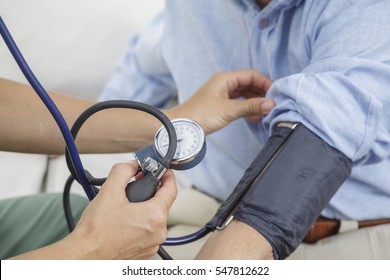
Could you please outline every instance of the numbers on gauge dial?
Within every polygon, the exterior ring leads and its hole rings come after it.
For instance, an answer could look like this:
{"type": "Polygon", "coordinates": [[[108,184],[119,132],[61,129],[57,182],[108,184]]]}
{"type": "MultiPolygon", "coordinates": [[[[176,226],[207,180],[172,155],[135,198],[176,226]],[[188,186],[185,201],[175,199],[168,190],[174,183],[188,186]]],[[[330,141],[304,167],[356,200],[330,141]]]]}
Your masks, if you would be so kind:
{"type": "MultiPolygon", "coordinates": [[[[197,155],[200,151],[204,143],[204,133],[201,127],[196,123],[190,120],[181,119],[172,121],[177,135],[177,146],[175,154],[173,160],[178,161],[183,161],[191,158],[197,155]]],[[[169,138],[166,130],[164,128],[158,132],[156,136],[156,147],[158,152],[161,156],[165,155],[168,149],[169,145],[169,138]]]]}

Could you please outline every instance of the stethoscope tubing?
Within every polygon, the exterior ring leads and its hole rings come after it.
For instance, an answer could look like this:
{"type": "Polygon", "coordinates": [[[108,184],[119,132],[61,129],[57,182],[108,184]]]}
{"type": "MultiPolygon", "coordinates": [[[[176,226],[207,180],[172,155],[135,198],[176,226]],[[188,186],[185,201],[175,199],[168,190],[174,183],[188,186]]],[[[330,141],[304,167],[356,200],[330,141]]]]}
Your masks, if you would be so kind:
{"type": "MultiPolygon", "coordinates": [[[[93,200],[96,195],[96,189],[91,185],[86,172],[83,166],[74,138],[83,123],[86,119],[78,122],[76,126],[78,128],[73,128],[73,135],[69,128],[63,116],[54,102],[34,74],[21,53],[10,33],[1,16],[0,17],[0,32],[6,44],[23,74],[47,108],[56,122],[62,134],[66,144],[66,150],[67,160],[70,160],[73,168],[71,173],[82,186],[89,200],[93,200]]],[[[173,246],[183,245],[197,240],[207,235],[210,231],[206,226],[193,233],[180,237],[172,237],[167,239],[162,245],[173,246]]],[[[158,118],[162,122],[166,128],[170,137],[175,140],[176,136],[175,131],[173,126],[162,112],[158,113],[151,109],[145,104],[141,104],[142,109],[158,118]]],[[[93,113],[101,110],[110,108],[131,107],[137,109],[138,104],[128,102],[124,105],[120,103],[112,101],[113,102],[107,102],[94,106],[90,109],[93,113]]],[[[164,166],[171,162],[176,148],[176,141],[170,141],[170,146],[167,153],[161,162],[164,166]]]]}
{"type": "Polygon", "coordinates": [[[88,198],[92,200],[96,195],[86,176],[76,145],[65,120],[54,102],[38,80],[24,58],[12,37],[1,16],[0,17],[0,32],[6,44],[18,65],[25,77],[48,109],[55,120],[62,134],[66,144],[66,148],[71,156],[72,163],[76,170],[78,180],[82,186],[88,198]]]}

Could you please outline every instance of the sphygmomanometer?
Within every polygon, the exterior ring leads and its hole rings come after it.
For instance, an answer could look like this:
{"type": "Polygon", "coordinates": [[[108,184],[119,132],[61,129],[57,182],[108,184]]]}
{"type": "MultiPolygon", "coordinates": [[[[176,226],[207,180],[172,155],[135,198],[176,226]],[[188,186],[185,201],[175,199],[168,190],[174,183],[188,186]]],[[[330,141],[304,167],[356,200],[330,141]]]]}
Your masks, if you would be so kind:
{"type": "Polygon", "coordinates": [[[333,148],[303,125],[295,123],[292,127],[283,125],[274,127],[272,134],[265,146],[254,160],[228,199],[223,203],[214,217],[206,226],[211,230],[223,228],[234,218],[246,223],[258,231],[266,238],[273,248],[274,258],[279,259],[284,259],[295,250],[306,234],[315,220],[344,181],[349,176],[351,167],[351,160],[337,150],[333,148]]]}
{"type": "MultiPolygon", "coordinates": [[[[276,259],[283,259],[293,252],[323,209],[350,173],[352,162],[343,153],[333,148],[302,124],[297,123],[292,125],[281,124],[273,128],[270,138],[245,173],[229,197],[221,206],[215,215],[205,226],[194,233],[182,237],[168,238],[162,245],[170,246],[190,243],[203,237],[214,230],[223,230],[234,219],[242,221],[255,229],[264,236],[271,245],[276,259]]],[[[70,130],[58,109],[28,66],[0,16],[0,32],[19,66],[27,79],[51,113],[57,123],[66,142],[66,159],[71,175],[66,183],[64,194],[65,213],[71,230],[74,226],[69,204],[69,189],[75,179],[81,184],[87,196],[91,200],[96,196],[98,189],[104,182],[106,178],[95,178],[83,168],[74,140],[85,121],[92,115],[102,110],[117,108],[126,108],[144,111],[156,117],[163,125],[156,134],[154,144],[138,150],[134,154],[144,175],[142,179],[130,182],[125,190],[129,201],[136,202],[147,200],[154,195],[164,172],[170,168],[181,170],[190,169],[202,160],[206,151],[205,135],[202,129],[196,122],[186,119],[169,120],[160,110],[142,103],[130,101],[108,101],[95,104],[80,115],[70,130]]],[[[164,259],[172,259],[161,246],[158,254],[164,259]]]]}

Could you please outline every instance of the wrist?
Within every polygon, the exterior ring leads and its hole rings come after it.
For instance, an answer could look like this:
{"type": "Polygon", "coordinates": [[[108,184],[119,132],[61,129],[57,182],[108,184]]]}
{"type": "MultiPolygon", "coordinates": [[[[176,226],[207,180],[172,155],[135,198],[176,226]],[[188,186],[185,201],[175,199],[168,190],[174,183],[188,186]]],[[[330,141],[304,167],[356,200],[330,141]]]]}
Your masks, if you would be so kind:
{"type": "Polygon", "coordinates": [[[65,250],[71,251],[70,254],[73,259],[87,260],[108,259],[112,259],[114,258],[108,249],[109,245],[102,243],[99,238],[95,238],[89,234],[81,231],[76,228],[72,233],[62,240],[62,246],[66,248],[65,250]]]}
{"type": "Polygon", "coordinates": [[[184,118],[185,116],[177,106],[172,108],[162,110],[163,113],[171,120],[179,118],[184,118]]]}

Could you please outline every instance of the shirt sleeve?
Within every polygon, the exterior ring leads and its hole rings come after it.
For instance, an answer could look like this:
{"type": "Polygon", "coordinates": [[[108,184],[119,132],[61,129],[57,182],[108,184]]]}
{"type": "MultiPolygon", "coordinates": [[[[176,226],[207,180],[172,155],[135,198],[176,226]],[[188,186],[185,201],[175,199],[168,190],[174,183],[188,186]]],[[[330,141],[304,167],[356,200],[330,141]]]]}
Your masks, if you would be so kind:
{"type": "Polygon", "coordinates": [[[126,100],[132,100],[146,103],[160,108],[165,106],[176,94],[176,90],[175,85],[161,53],[161,40],[164,28],[164,13],[160,13],[151,23],[146,29],[131,39],[126,55],[117,67],[105,86],[98,99],[101,100],[119,99],[126,100]]]}
{"type": "Polygon", "coordinates": [[[276,80],[269,91],[268,96],[276,100],[277,106],[264,121],[266,127],[272,127],[277,123],[281,121],[301,122],[329,144],[342,152],[357,164],[378,162],[390,156],[390,115],[386,110],[390,105],[390,16],[390,1],[361,1],[332,18],[326,9],[308,21],[306,32],[306,48],[311,59],[309,64],[302,72],[276,80]]]}

